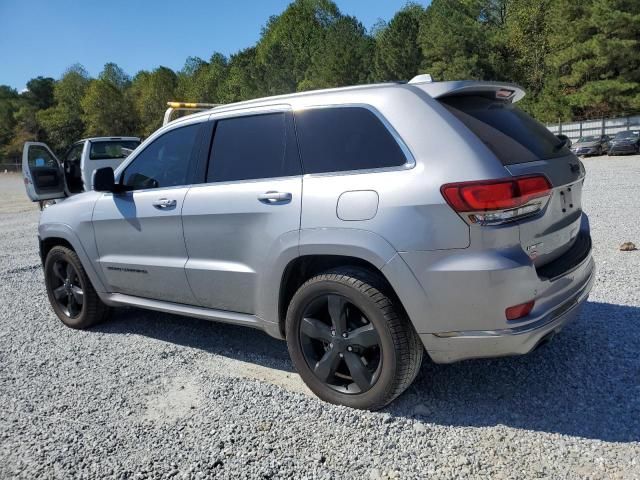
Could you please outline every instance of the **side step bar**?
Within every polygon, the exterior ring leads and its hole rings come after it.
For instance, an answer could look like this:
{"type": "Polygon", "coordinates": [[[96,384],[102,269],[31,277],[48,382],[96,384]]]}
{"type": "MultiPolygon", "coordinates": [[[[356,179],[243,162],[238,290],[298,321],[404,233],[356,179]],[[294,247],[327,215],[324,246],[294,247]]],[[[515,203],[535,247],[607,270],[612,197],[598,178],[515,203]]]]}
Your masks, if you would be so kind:
{"type": "Polygon", "coordinates": [[[254,315],[211,309],[150,299],[132,296],[118,293],[110,294],[104,296],[103,301],[110,306],[125,306],[138,307],[161,312],[181,315],[208,320],[256,328],[266,330],[264,321],[258,317],[254,315]]]}

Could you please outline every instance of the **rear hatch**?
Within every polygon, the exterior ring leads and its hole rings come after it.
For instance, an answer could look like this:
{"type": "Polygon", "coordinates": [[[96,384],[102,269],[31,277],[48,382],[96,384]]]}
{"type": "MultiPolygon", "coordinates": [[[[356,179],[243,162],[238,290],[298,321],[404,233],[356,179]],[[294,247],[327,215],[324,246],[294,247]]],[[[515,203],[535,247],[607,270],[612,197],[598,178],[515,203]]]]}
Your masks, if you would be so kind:
{"type": "Polygon", "coordinates": [[[460,120],[489,147],[504,166],[508,173],[514,176],[544,174],[552,185],[552,194],[545,208],[537,215],[520,220],[518,224],[521,244],[540,272],[543,266],[548,265],[573,248],[579,235],[582,218],[582,189],[585,172],[582,164],[566,145],[541,124],[513,104],[517,87],[503,87],[485,88],[475,91],[471,88],[438,97],[438,101],[460,120]]]}

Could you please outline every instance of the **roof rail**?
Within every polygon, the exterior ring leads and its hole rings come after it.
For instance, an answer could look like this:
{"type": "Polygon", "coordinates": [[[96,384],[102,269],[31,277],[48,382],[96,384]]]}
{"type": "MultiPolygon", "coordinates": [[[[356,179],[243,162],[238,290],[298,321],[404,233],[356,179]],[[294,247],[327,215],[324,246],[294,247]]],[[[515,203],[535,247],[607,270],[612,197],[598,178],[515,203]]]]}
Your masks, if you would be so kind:
{"type": "Polygon", "coordinates": [[[223,104],[204,103],[182,102],[170,101],[166,103],[168,107],[165,112],[163,122],[163,126],[171,122],[171,117],[173,112],[180,111],[192,111],[193,113],[211,109],[223,104]]]}

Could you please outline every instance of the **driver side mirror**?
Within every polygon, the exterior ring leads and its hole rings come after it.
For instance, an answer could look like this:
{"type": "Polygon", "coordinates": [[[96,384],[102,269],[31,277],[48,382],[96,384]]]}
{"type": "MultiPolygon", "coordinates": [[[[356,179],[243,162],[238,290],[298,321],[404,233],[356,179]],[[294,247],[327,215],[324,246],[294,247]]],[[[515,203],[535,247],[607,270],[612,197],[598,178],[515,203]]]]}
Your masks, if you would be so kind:
{"type": "Polygon", "coordinates": [[[571,141],[568,136],[561,134],[556,135],[556,136],[562,143],[560,146],[561,149],[564,146],[571,147],[572,142],[571,141]]]}
{"type": "Polygon", "coordinates": [[[103,192],[113,192],[115,184],[114,173],[113,168],[109,167],[103,167],[105,168],[100,168],[94,171],[93,176],[92,187],[94,191],[103,192]]]}

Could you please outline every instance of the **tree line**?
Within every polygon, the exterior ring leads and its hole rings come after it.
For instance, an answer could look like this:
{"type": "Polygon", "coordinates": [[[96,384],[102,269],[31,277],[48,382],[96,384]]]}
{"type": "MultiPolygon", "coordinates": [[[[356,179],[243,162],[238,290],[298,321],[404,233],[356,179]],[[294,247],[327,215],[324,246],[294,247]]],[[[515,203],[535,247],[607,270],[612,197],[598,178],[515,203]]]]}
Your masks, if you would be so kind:
{"type": "Polygon", "coordinates": [[[354,16],[344,15],[331,0],[294,0],[281,15],[269,17],[257,43],[228,57],[216,52],[207,60],[190,56],[179,72],[163,66],[130,76],[115,64],[109,62],[95,79],[80,65],[73,65],[57,80],[42,76],[30,80],[24,93],[0,84],[0,158],[18,159],[25,140],[47,141],[58,152],[84,136],[138,135],[147,136],[160,126],[167,100],[225,103],[289,92],[375,82],[406,80],[421,72],[429,72],[435,80],[470,79],[498,80],[519,83],[528,93],[520,105],[542,122],[609,116],[640,110],[640,11],[637,0],[433,0],[427,8],[410,2],[388,22],[379,22],[368,32],[354,16]]]}

